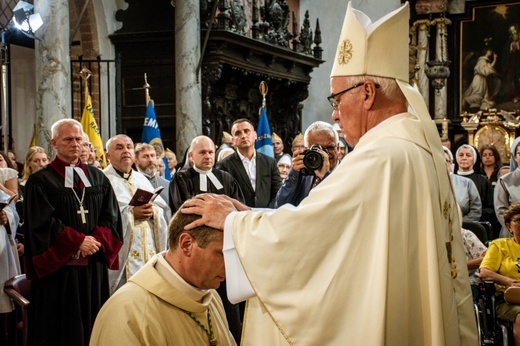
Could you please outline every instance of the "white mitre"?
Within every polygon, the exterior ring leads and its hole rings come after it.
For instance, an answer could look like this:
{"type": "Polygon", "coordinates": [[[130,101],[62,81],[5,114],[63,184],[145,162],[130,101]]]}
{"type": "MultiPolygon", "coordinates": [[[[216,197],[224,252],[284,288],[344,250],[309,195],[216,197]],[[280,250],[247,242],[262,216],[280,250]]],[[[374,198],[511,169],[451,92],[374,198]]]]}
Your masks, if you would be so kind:
{"type": "Polygon", "coordinates": [[[387,77],[407,81],[409,76],[408,69],[409,53],[408,44],[409,40],[408,31],[409,7],[407,3],[373,23],[366,14],[353,8],[349,1],[332,70],[331,77],[342,76],[370,75],[382,77],[387,77]]]}
{"type": "MultiPolygon", "coordinates": [[[[411,86],[408,81],[409,23],[409,6],[408,2],[373,23],[367,15],[360,11],[353,9],[349,1],[330,78],[336,77],[366,75],[390,78],[394,78],[409,103],[409,111],[417,116],[420,120],[437,170],[446,171],[444,156],[438,130],[431,118],[423,98],[419,91],[411,86]]],[[[445,177],[441,177],[441,186],[445,186],[445,177]]],[[[444,201],[448,196],[443,196],[444,201]]]]}
{"type": "Polygon", "coordinates": [[[432,151],[444,158],[437,129],[430,116],[424,100],[418,90],[412,87],[408,82],[409,74],[409,6],[408,2],[374,22],[364,13],[353,8],[349,1],[330,78],[336,77],[366,75],[391,78],[395,79],[406,98],[413,113],[420,119],[427,134],[427,138],[432,151]]]}

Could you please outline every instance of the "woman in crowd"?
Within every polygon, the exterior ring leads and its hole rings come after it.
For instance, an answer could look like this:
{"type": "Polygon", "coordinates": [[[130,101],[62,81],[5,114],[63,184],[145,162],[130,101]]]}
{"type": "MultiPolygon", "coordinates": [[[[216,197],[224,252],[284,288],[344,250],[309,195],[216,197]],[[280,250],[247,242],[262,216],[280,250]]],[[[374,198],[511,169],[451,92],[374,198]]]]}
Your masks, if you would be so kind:
{"type": "Polygon", "coordinates": [[[168,164],[168,166],[171,177],[175,174],[176,170],[177,160],[176,156],[174,152],[167,148],[165,151],[165,156],[167,160],[168,164]]]}
{"type": "Polygon", "coordinates": [[[450,175],[455,197],[463,216],[463,221],[465,222],[480,221],[482,210],[482,206],[479,194],[475,185],[471,180],[454,174],[453,171],[453,156],[449,148],[443,147],[446,162],[450,175]]]}
{"type": "Polygon", "coordinates": [[[484,175],[476,173],[474,169],[477,162],[477,152],[474,147],[467,144],[463,144],[458,149],[456,153],[456,158],[458,165],[458,169],[457,174],[470,179],[474,182],[478,190],[482,205],[482,212],[481,221],[489,221],[493,227],[493,239],[498,235],[500,229],[500,225],[498,222],[495,214],[493,197],[493,187],[490,181],[484,175]]]}
{"type": "MultiPolygon", "coordinates": [[[[0,345],[13,344],[13,340],[7,340],[7,329],[13,330],[12,319],[9,318],[9,314],[13,311],[14,307],[12,302],[8,296],[4,293],[4,285],[7,280],[21,273],[19,258],[15,241],[15,237],[17,232],[18,216],[12,203],[4,207],[0,212],[0,345]]],[[[5,202],[11,197],[4,192],[0,190],[0,201],[5,202]]]]}
{"type": "Polygon", "coordinates": [[[18,194],[18,173],[17,171],[7,156],[2,152],[0,152],[0,190],[4,192],[10,196],[18,194]]]}
{"type": "Polygon", "coordinates": [[[518,183],[520,180],[520,170],[517,168],[520,163],[520,136],[514,141],[510,151],[511,157],[511,164],[510,162],[511,169],[510,173],[504,175],[498,179],[494,194],[494,200],[496,216],[502,227],[500,234],[501,237],[509,237],[509,233],[506,228],[504,220],[504,213],[512,204],[520,201],[520,186],[518,183]]]}
{"type": "Polygon", "coordinates": [[[498,151],[494,145],[485,145],[480,149],[481,163],[481,170],[484,175],[490,180],[494,188],[498,179],[497,176],[498,171],[501,166],[501,162],[500,155],[498,151]]]}
{"type": "Polygon", "coordinates": [[[282,180],[282,182],[287,178],[290,168],[291,170],[292,164],[292,157],[288,154],[283,154],[279,160],[277,165],[279,170],[280,176],[282,180]]]}
{"type": "Polygon", "coordinates": [[[503,176],[509,173],[510,173],[511,170],[509,165],[502,165],[504,166],[500,167],[497,173],[497,180],[503,176]]]}
{"type": "Polygon", "coordinates": [[[164,161],[161,159],[157,159],[157,174],[162,177],[164,178],[164,174],[165,166],[164,161]]]}
{"type": "Polygon", "coordinates": [[[23,174],[20,183],[21,186],[25,186],[25,184],[31,174],[48,164],[48,157],[46,151],[42,147],[36,146],[32,146],[28,151],[25,160],[23,174]]]}
{"type": "Polygon", "coordinates": [[[513,322],[513,332],[516,346],[520,344],[520,305],[511,305],[505,302],[503,296],[505,289],[512,286],[520,287],[520,272],[519,268],[520,248],[520,203],[514,203],[505,211],[504,216],[505,226],[512,236],[508,238],[500,238],[491,242],[484,258],[480,266],[480,280],[493,280],[497,289],[496,306],[497,317],[506,320],[513,322]]]}

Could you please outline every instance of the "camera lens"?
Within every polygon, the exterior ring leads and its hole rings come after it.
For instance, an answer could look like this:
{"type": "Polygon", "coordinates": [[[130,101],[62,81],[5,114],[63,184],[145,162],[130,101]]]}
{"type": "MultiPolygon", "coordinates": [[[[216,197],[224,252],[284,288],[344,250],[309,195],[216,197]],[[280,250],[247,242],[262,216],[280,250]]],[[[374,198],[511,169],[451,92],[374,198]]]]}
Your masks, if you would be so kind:
{"type": "Polygon", "coordinates": [[[310,150],[305,153],[303,160],[304,166],[309,170],[313,171],[321,168],[323,164],[323,158],[321,154],[317,151],[313,150],[310,150]]]}

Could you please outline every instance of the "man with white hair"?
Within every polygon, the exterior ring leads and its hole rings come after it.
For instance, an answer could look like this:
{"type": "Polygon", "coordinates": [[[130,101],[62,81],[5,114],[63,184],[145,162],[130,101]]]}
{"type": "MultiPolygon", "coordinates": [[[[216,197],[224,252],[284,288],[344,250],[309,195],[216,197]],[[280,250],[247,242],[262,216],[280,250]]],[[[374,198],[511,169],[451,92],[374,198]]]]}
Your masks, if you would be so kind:
{"type": "Polygon", "coordinates": [[[154,200],[141,205],[134,205],[130,203],[134,195],[139,189],[151,192],[155,189],[143,174],[132,169],[135,156],[132,138],[122,134],[111,137],[106,143],[107,155],[110,163],[103,171],[110,181],[116,193],[123,224],[124,244],[119,254],[120,269],[109,271],[109,282],[111,294],[119,288],[151,258],[156,254],[167,249],[167,223],[163,213],[169,212],[169,208],[165,201],[159,196],[154,200]]]}
{"type": "Polygon", "coordinates": [[[314,148],[322,157],[323,163],[320,168],[310,172],[305,169],[304,160],[306,149],[298,149],[293,153],[292,166],[287,177],[284,181],[276,196],[275,209],[283,205],[289,203],[295,206],[299,205],[302,200],[307,197],[312,188],[316,187],[319,183],[329,176],[339,163],[338,154],[338,144],[339,140],[338,135],[331,124],[321,121],[316,121],[309,126],[305,132],[304,137],[305,148],[314,148]]]}
{"type": "Polygon", "coordinates": [[[349,2],[331,75],[329,101],[333,109],[332,119],[340,124],[348,142],[356,147],[329,177],[318,185],[297,207],[287,204],[273,211],[253,211],[234,201],[210,195],[202,195],[186,203],[183,212],[199,214],[203,216],[186,229],[204,224],[224,231],[224,244],[229,296],[232,302],[249,299],[242,345],[476,345],[478,337],[465,256],[462,243],[458,210],[451,186],[438,133],[420,93],[409,85],[408,60],[409,7],[407,3],[373,23],[367,15],[354,9],[349,2]]]}
{"type": "Polygon", "coordinates": [[[24,198],[26,275],[31,281],[31,291],[29,315],[29,344],[52,345],[88,345],[96,314],[109,296],[108,270],[119,268],[118,254],[122,246],[123,234],[116,196],[107,177],[98,169],[83,163],[80,159],[84,139],[82,125],[74,119],[61,119],[53,124],[51,143],[56,151],[56,156],[51,163],[30,175],[25,186],[24,198]]]}

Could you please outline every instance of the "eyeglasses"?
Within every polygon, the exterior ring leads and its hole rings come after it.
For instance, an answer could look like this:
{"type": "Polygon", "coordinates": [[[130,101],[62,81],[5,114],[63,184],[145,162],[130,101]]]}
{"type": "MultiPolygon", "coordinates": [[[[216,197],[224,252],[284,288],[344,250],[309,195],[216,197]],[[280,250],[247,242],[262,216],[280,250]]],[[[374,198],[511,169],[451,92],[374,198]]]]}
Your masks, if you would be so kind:
{"type": "MultiPolygon", "coordinates": [[[[337,97],[345,93],[361,86],[366,82],[362,82],[355,85],[337,93],[330,95],[327,99],[334,110],[337,110],[340,102],[340,100],[336,100],[336,96],[337,97]]],[[[380,88],[380,86],[379,84],[375,84],[376,88],[380,88]]]]}
{"type": "Polygon", "coordinates": [[[330,145],[326,147],[323,147],[323,149],[324,149],[328,152],[330,153],[336,151],[337,147],[336,145],[330,145]]]}

